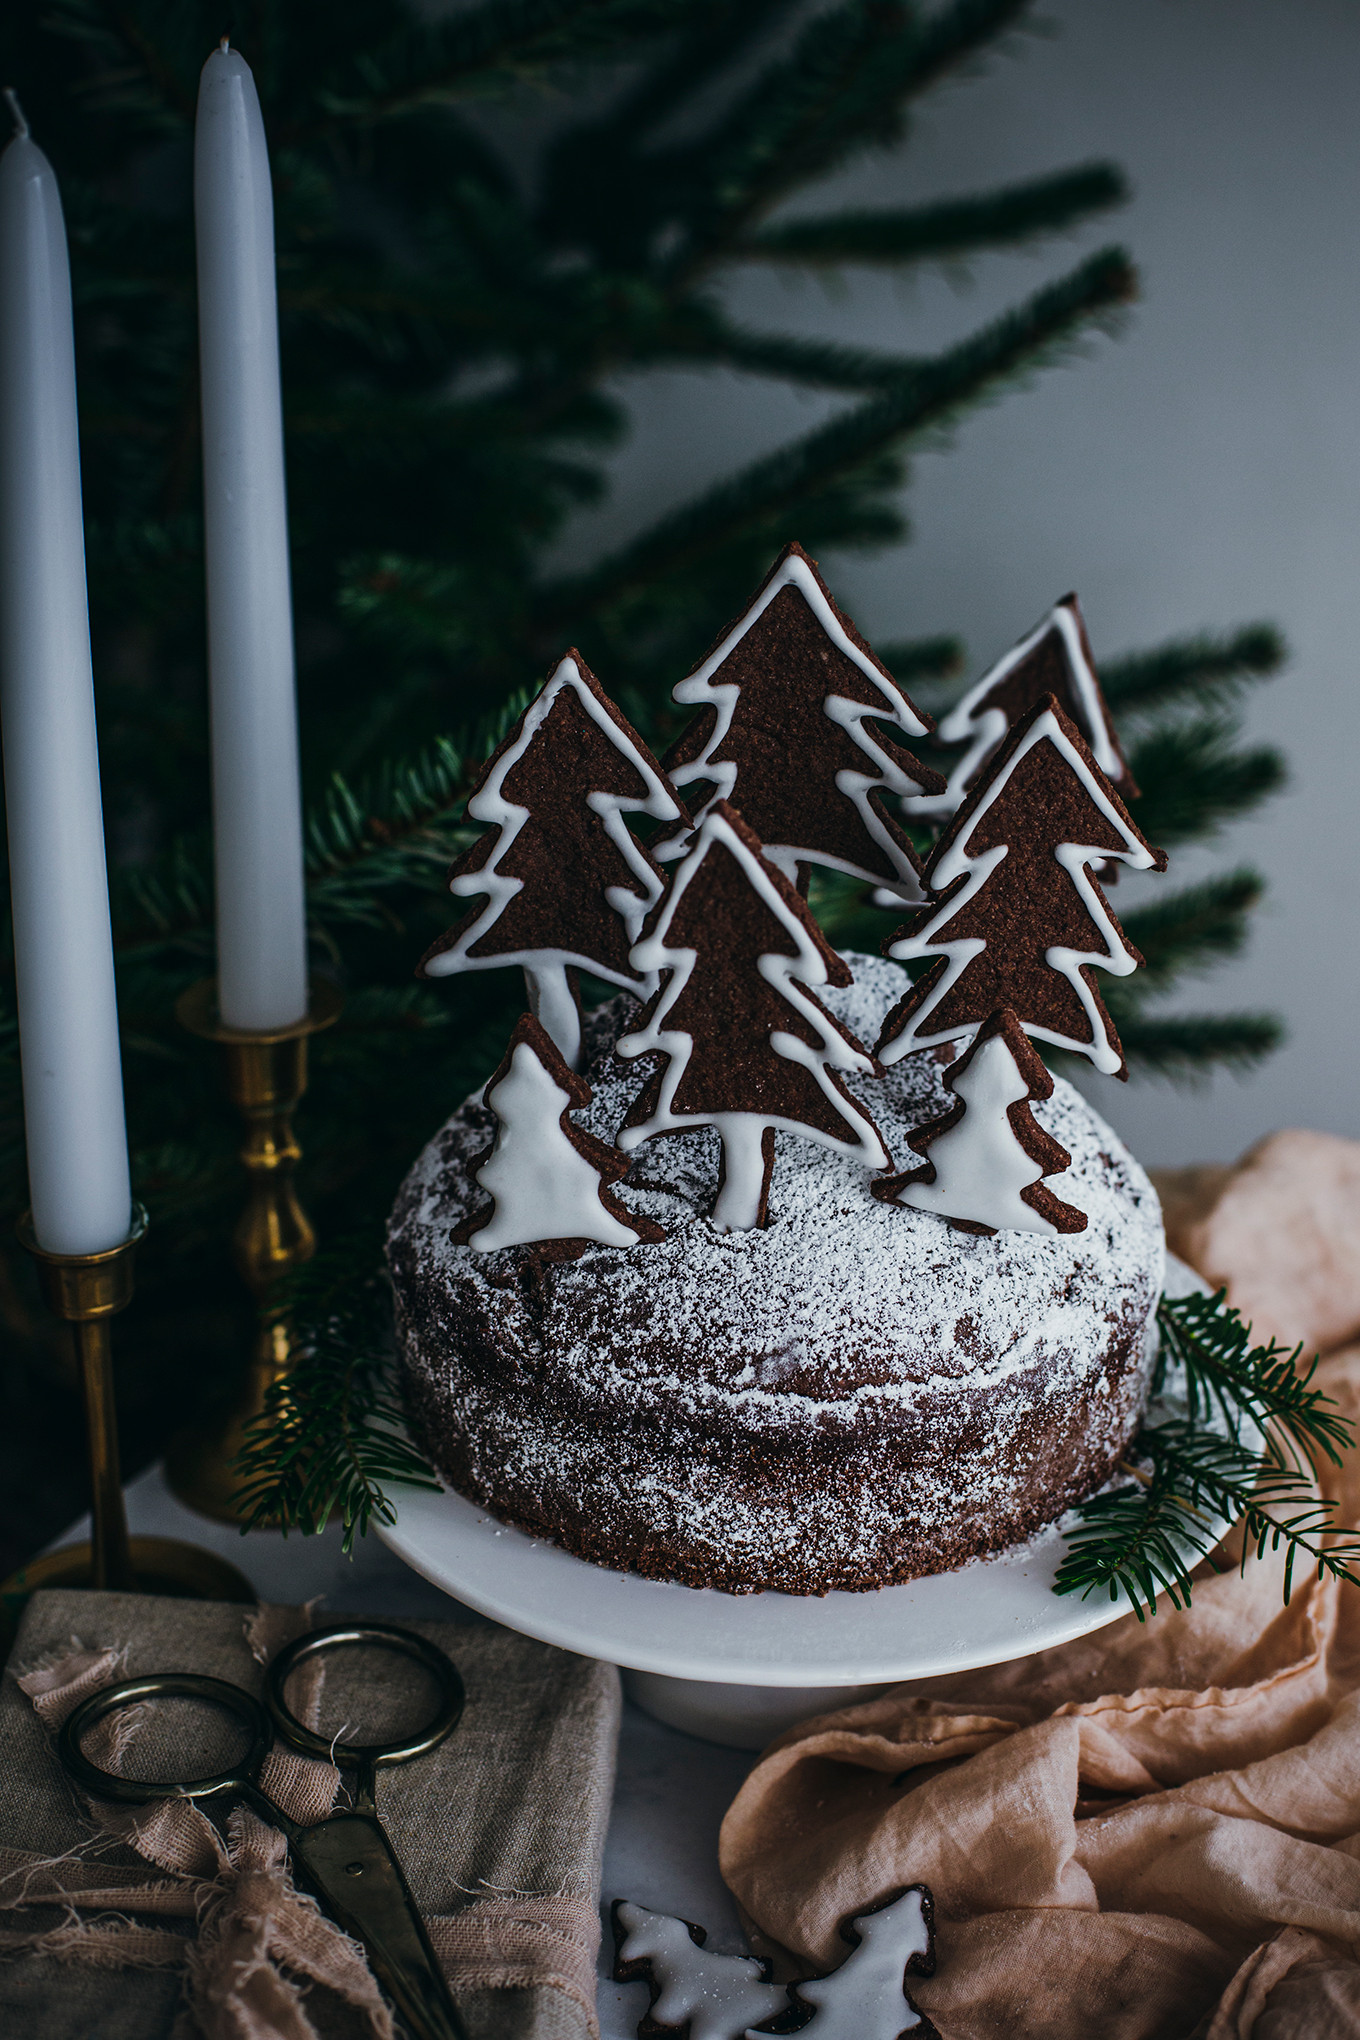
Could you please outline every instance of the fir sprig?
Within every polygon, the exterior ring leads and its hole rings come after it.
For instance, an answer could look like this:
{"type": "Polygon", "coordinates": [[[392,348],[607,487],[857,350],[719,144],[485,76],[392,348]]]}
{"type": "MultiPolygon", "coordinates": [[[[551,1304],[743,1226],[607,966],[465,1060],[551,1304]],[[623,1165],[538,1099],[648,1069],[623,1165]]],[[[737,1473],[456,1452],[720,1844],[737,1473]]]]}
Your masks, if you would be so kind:
{"type": "Polygon", "coordinates": [[[1233,1440],[1240,1440],[1244,1426],[1254,1426],[1266,1436],[1268,1452],[1276,1464],[1315,1473],[1319,1453],[1340,1467],[1342,1452],[1355,1444],[1354,1425],[1339,1413],[1334,1400],[1312,1385],[1319,1357],[1300,1373],[1301,1342],[1290,1351],[1276,1342],[1252,1346],[1250,1325],[1226,1301],[1226,1289],[1213,1295],[1195,1294],[1176,1299],[1163,1298],[1158,1309],[1160,1348],[1150,1392],[1161,1394],[1169,1365],[1181,1369],[1192,1422],[1210,1423],[1217,1411],[1233,1440]]]}
{"type": "Polygon", "coordinates": [[[1178,1608],[1191,1605],[1191,1567],[1216,1547],[1225,1525],[1242,1522],[1242,1566],[1251,1552],[1285,1549],[1283,1600],[1290,1600],[1296,1562],[1302,1559],[1318,1573],[1360,1585],[1360,1536],[1335,1524],[1336,1503],[1317,1494],[1318,1457],[1340,1466],[1342,1452],[1355,1446],[1354,1426],[1313,1382],[1317,1360],[1300,1373],[1301,1345],[1290,1351],[1274,1341],[1252,1346],[1251,1329],[1219,1293],[1161,1300],[1157,1311],[1161,1345],[1151,1393],[1160,1394],[1169,1368],[1176,1369],[1189,1414],[1143,1425],[1122,1465],[1134,1481],[1079,1505],[1077,1525],[1067,1532],[1068,1553],[1055,1578],[1055,1592],[1085,1597],[1104,1589],[1114,1601],[1124,1592],[1141,1622],[1161,1591],[1178,1608]]]}
{"type": "Polygon", "coordinates": [[[246,1446],[233,1464],[242,1481],[237,1499],[248,1528],[270,1526],[317,1536],[338,1513],[345,1553],[373,1522],[394,1523],[397,1512],[385,1489],[392,1481],[436,1492],[441,1488],[428,1463],[407,1440],[405,1415],[391,1388],[392,1340],[391,1292],[384,1274],[374,1268],[373,1236],[368,1232],[340,1240],[291,1279],[277,1301],[288,1316],[296,1360],[268,1391],[263,1413],[246,1426],[246,1446]]]}

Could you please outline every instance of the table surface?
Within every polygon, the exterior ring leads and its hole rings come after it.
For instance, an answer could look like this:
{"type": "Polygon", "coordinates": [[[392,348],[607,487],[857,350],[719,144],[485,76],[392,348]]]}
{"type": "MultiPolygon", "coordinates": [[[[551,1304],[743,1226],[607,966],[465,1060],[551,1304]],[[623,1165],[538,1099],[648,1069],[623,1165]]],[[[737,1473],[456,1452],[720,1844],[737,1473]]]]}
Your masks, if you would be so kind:
{"type": "MultiPolygon", "coordinates": [[[[717,1871],[717,1835],[724,1812],[755,1761],[753,1754],[710,1744],[669,1728],[625,1703],[614,1805],[605,1854],[603,1896],[606,1906],[619,1897],[706,1925],[715,1952],[746,1952],[732,1901],[717,1871]]],[[[415,1574],[373,1535],[356,1542],[353,1560],[343,1555],[338,1524],[313,1539],[268,1532],[241,1533],[196,1515],[175,1500],[157,1466],[130,1483],[125,1494],[131,1533],[179,1538],[217,1552],[245,1572],[262,1600],[292,1605],[323,1595],[326,1613],[469,1622],[483,1619],[415,1574]]],[[[602,2040],[631,2040],[649,2002],[644,1984],[617,1985],[607,1973],[613,1952],[607,1933],[602,1947],[598,2006],[602,2040]]],[[[72,1525],[59,1544],[88,1536],[88,1522],[72,1525]]]]}

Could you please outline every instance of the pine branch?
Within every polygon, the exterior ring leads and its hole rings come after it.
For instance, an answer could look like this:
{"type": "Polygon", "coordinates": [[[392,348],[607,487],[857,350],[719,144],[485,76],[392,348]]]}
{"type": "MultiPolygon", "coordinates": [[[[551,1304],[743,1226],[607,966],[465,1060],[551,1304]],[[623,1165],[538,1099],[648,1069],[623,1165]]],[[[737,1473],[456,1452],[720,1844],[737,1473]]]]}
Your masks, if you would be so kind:
{"type": "Polygon", "coordinates": [[[640,66],[631,85],[599,116],[565,131],[550,147],[543,162],[539,223],[544,233],[568,244],[584,240],[613,262],[642,267],[649,257],[661,207],[655,167],[642,152],[649,130],[655,133],[677,113],[720,88],[725,76],[754,43],[768,39],[786,16],[798,10],[798,0],[687,0],[681,35],[653,66],[640,66]]]}
{"type": "Polygon", "coordinates": [[[1243,1523],[1243,1569],[1250,1551],[1286,1550],[1282,1598],[1289,1603],[1296,1560],[1359,1586],[1360,1538],[1334,1523],[1336,1504],[1316,1494],[1315,1473],[1319,1454],[1340,1467],[1342,1453],[1355,1448],[1355,1427],[1331,1398],[1311,1386],[1317,1360],[1301,1376],[1296,1369],[1302,1347],[1251,1346],[1249,1329],[1221,1292],[1212,1297],[1162,1298],[1157,1314],[1161,1345],[1151,1393],[1161,1392],[1169,1365],[1180,1369],[1190,1415],[1143,1426],[1129,1451],[1136,1482],[1081,1504],[1053,1590],[1061,1594],[1107,1591],[1112,1601],[1124,1592],[1141,1621],[1162,1590],[1177,1608],[1191,1604],[1190,1567],[1219,1541],[1218,1523],[1243,1523]]]}
{"type": "Polygon", "coordinates": [[[246,1426],[246,1445],[234,1464],[242,1482],[236,1498],[249,1527],[276,1527],[317,1536],[337,1511],[343,1523],[343,1548],[347,1555],[372,1522],[394,1523],[397,1511],[385,1489],[394,1482],[438,1492],[441,1486],[425,1459],[406,1439],[404,1413],[391,1388],[391,1296],[384,1273],[374,1272],[378,1246],[368,1231],[338,1241],[291,1280],[280,1302],[289,1319],[296,1356],[287,1374],[269,1388],[263,1413],[246,1426]]]}
{"type": "Polygon", "coordinates": [[[1153,731],[1132,748],[1129,767],[1144,793],[1129,805],[1147,839],[1166,848],[1187,841],[1202,841],[1227,822],[1247,814],[1284,786],[1287,774],[1283,756],[1271,746],[1236,752],[1233,747],[1237,732],[1234,724],[1216,716],[1153,731]]]}
{"type": "Polygon", "coordinates": [[[904,375],[901,385],[766,457],[660,520],[650,531],[583,577],[546,588],[539,601],[542,626],[615,602],[633,588],[712,556],[755,524],[785,516],[896,442],[942,429],[966,408],[1007,383],[1069,352],[1084,328],[1105,327],[1135,292],[1135,275],[1121,250],[1106,250],[954,349],[904,375]]]}
{"type": "MultiPolygon", "coordinates": [[[[515,695],[464,743],[440,736],[412,759],[388,761],[356,789],[340,774],[334,774],[324,800],[307,813],[304,834],[309,920],[314,928],[332,924],[385,925],[384,898],[410,889],[427,892],[438,887],[448,863],[467,843],[458,826],[474,772],[467,762],[487,756],[526,705],[526,695],[515,695]]],[[[151,870],[122,874],[118,889],[115,947],[121,961],[145,961],[168,949],[206,955],[210,947],[213,912],[210,848],[206,838],[179,841],[151,870]]]]}
{"type": "Polygon", "coordinates": [[[1255,871],[1242,867],[1121,914],[1120,919],[1128,940],[1144,959],[1144,967],[1126,986],[1138,1003],[1151,994],[1166,991],[1187,971],[1206,969],[1239,953],[1247,937],[1247,916],[1260,903],[1265,883],[1255,871]]]}
{"type": "Polygon", "coordinates": [[[672,0],[487,0],[482,4],[433,21],[407,18],[385,42],[341,59],[315,77],[308,95],[313,110],[282,125],[277,139],[285,147],[324,136],[343,126],[369,125],[439,105],[502,90],[555,64],[625,52],[632,56],[639,38],[663,33],[675,24],[672,0]]]}
{"type": "Polygon", "coordinates": [[[884,145],[901,137],[904,105],[992,43],[1026,11],[1028,0],[956,0],[926,16],[894,0],[846,0],[846,4],[813,18],[784,62],[773,64],[700,140],[676,154],[670,180],[681,182],[682,165],[695,192],[686,209],[692,223],[685,245],[670,268],[674,281],[686,281],[734,243],[789,190],[841,164],[867,147],[884,145]]]}
{"type": "Polygon", "coordinates": [[[736,244],[732,253],[741,260],[834,269],[846,265],[898,266],[913,262],[953,261],[979,250],[1021,245],[1065,230],[1095,213],[1124,203],[1130,195],[1125,177],[1113,165],[1093,164],[975,197],[938,201],[922,207],[830,213],[768,227],[736,244]]]}
{"type": "Polygon", "coordinates": [[[1318,1453],[1340,1467],[1342,1452],[1355,1446],[1355,1423],[1340,1415],[1334,1399],[1312,1386],[1320,1355],[1300,1374],[1301,1341],[1291,1352],[1272,1339],[1265,1346],[1251,1344],[1251,1328],[1226,1301],[1226,1288],[1211,1297],[1196,1293],[1179,1299],[1162,1298],[1157,1313],[1161,1344],[1151,1394],[1160,1394],[1169,1364],[1181,1368],[1192,1420],[1211,1423],[1216,1410],[1236,1442],[1245,1422],[1263,1432],[1272,1461],[1295,1471],[1316,1471],[1318,1453]]]}
{"type": "Polygon", "coordinates": [[[1175,640],[1147,652],[1130,655],[1102,666],[1101,686],[1112,709],[1122,715],[1143,713],[1173,705],[1188,705],[1201,709],[1214,702],[1235,698],[1246,685],[1277,673],[1288,659],[1288,646],[1275,626],[1265,622],[1247,625],[1227,635],[1204,634],[1175,640]]]}
{"type": "Polygon", "coordinates": [[[748,332],[723,324],[716,324],[701,337],[695,334],[688,344],[679,340],[659,344],[655,358],[683,363],[709,362],[812,387],[851,391],[890,389],[917,371],[918,364],[911,359],[834,342],[748,332]]]}
{"type": "Polygon", "coordinates": [[[1133,1450],[1139,1460],[1150,1462],[1153,1472],[1135,1485],[1096,1497],[1078,1507],[1079,1523],[1065,1533],[1069,1550],[1055,1577],[1054,1592],[1087,1597],[1104,1589],[1114,1601],[1123,1591],[1141,1621],[1156,1610],[1156,1592],[1161,1588],[1175,1607],[1189,1607],[1192,1594],[1190,1567],[1220,1542],[1219,1524],[1243,1523],[1243,1568],[1253,1548],[1257,1556],[1285,1547],[1284,1602],[1291,1598],[1295,1563],[1301,1559],[1318,1574],[1360,1585],[1360,1538],[1335,1523],[1336,1502],[1318,1496],[1310,1475],[1261,1461],[1258,1453],[1189,1422],[1174,1420],[1140,1431],[1133,1450]]]}
{"type": "Polygon", "coordinates": [[[884,664],[902,684],[949,680],[961,670],[963,663],[963,645],[956,636],[942,636],[881,645],[877,654],[884,664]]]}
{"type": "Polygon", "coordinates": [[[1285,1029],[1277,1016],[1265,1013],[1194,1014],[1146,1017],[1136,1013],[1128,1017],[1107,997],[1130,1068],[1145,1074],[1192,1085],[1205,1079],[1216,1066],[1244,1073],[1270,1056],[1285,1040],[1285,1029]]]}

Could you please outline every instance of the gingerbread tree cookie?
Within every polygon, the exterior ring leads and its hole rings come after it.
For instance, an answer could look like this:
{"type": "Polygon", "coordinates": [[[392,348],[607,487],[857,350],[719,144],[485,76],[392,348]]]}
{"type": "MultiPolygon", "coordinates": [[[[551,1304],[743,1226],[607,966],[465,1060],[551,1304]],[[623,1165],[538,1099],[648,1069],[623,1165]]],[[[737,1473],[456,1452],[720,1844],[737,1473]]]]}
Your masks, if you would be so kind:
{"type": "Polygon", "coordinates": [[[1083,1054],[1104,1074],[1128,1074],[1115,1026],[1096,989],[1092,966],[1128,976],[1143,960],[1128,943],[1090,867],[1110,856],[1138,870],[1165,870],[1166,854],[1148,845],[1069,717],[1048,695],[1016,724],[934,849],[923,876],[939,903],[921,911],[884,948],[896,960],[932,959],[932,965],[886,1018],[876,1053],[888,1065],[916,1049],[972,1035],[997,1008],[1012,1007],[1026,1033],[1083,1054]]]}
{"type": "Polygon", "coordinates": [[[755,834],[726,802],[714,802],[632,955],[635,970],[661,972],[663,983],[617,1051],[627,1058],[658,1050],[667,1058],[636,1099],[617,1141],[627,1153],[649,1138],[714,1125],[722,1138],[722,1176],[711,1220],[720,1231],[745,1230],[765,1225],[776,1129],[791,1130],[877,1169],[888,1166],[881,1137],[869,1114],[848,1094],[839,1071],[875,1072],[874,1058],[820,1004],[810,987],[851,984],[850,972],[828,944],[790,881],[764,857],[755,834]]]}
{"type": "Polygon", "coordinates": [[[945,1084],[958,1101],[952,1109],[908,1136],[909,1147],[927,1159],[919,1169],[877,1180],[872,1187],[875,1198],[939,1215],[961,1230],[987,1236],[1005,1228],[1050,1234],[1083,1231],[1089,1222],[1082,1210],[1062,1202],[1041,1180],[1068,1169],[1072,1157],[1032,1116],[1030,1102],[1051,1096],[1054,1083],[1011,1008],[1002,1008],[988,1018],[965,1053],[946,1073],[945,1084]]]}
{"type": "Polygon", "coordinates": [[[1077,597],[1071,593],[1058,602],[1043,621],[985,673],[944,718],[936,735],[942,744],[968,746],[951,771],[945,789],[907,797],[904,811],[916,819],[953,816],[1012,726],[1046,695],[1052,695],[1076,724],[1101,770],[1125,802],[1139,795],[1101,689],[1077,597]]]}
{"type": "Polygon", "coordinates": [[[624,815],[642,812],[666,823],[689,819],[648,749],[608,698],[577,652],[566,655],[484,768],[468,804],[467,815],[490,829],[450,869],[449,888],[456,896],[484,896],[423,958],[420,969],[428,978],[519,963],[524,968],[530,1006],[573,1068],[579,1062],[581,1022],[573,972],[580,968],[644,996],[651,988],[629,964],[629,951],[665,883],[662,871],[625,825],[624,815]]]}
{"type": "Polygon", "coordinates": [[[840,1968],[821,1978],[798,1982],[789,1992],[795,2007],[814,2007],[814,2017],[802,2028],[812,2040],[929,2040],[941,2040],[936,2027],[907,1995],[908,1975],[933,1976],[935,1969],[932,1894],[927,1886],[918,1884],[896,1893],[878,1907],[854,1915],[840,1927],[852,1950],[840,1968]]]}
{"type": "Polygon", "coordinates": [[[688,2040],[740,2040],[747,2031],[789,2014],[789,1991],[770,1981],[771,1963],[751,1956],[724,1956],[705,1949],[705,1928],[619,1900],[611,1909],[616,1944],[615,1979],[621,1982],[640,1980],[648,1983],[652,2002],[638,2029],[644,2040],[663,2034],[686,2034],[688,2040]]]}
{"type": "MultiPolygon", "coordinates": [[[[911,702],[833,601],[811,561],[797,544],[787,547],[756,596],[699,667],[673,690],[676,703],[701,710],[662,761],[677,787],[709,788],[700,818],[717,798],[732,802],[763,844],[766,857],[797,885],[800,866],[820,865],[871,881],[907,901],[920,899],[918,861],[903,828],[885,806],[886,797],[943,791],[940,776],[870,725],[884,721],[910,736],[924,736],[935,726],[911,702]]],[[[658,854],[682,855],[685,841],[675,837],[658,854]]]]}
{"type": "Polygon", "coordinates": [[[485,1099],[499,1122],[494,1144],[472,1173],[493,1199],[492,1213],[469,1217],[453,1234],[454,1242],[485,1252],[516,1245],[555,1244],[560,1256],[578,1256],[589,1243],[626,1247],[664,1237],[655,1222],[627,1210],[609,1188],[627,1173],[629,1162],[620,1152],[571,1122],[568,1114],[591,1103],[591,1087],[570,1068],[539,1021],[526,1013],[517,1024],[506,1055],[486,1087],[485,1099]]]}

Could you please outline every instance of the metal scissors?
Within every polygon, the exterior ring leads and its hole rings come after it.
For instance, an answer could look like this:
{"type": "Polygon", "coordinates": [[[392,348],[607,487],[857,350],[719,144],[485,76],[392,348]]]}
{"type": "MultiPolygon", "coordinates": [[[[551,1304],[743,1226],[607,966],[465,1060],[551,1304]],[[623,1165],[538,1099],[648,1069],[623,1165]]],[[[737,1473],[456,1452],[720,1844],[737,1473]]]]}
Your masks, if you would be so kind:
{"type": "Polygon", "coordinates": [[[396,1855],[376,1814],[375,1789],[377,1768],[407,1762],[436,1748],[455,1728],[464,1709],[464,1684],[455,1666],[442,1650],[411,1631],[380,1622],[338,1622],[308,1633],[281,1652],[268,1669],[263,1702],[236,1685],[200,1674],[164,1673],[125,1680],[91,1695],[70,1714],[57,1739],[59,1758],[70,1776],[91,1796],[133,1805],[171,1797],[198,1801],[232,1793],[287,1837],[293,1869],[334,1921],[363,1945],[374,1974],[416,2040],[467,2040],[396,1855]],[[312,1658],[362,1644],[383,1647],[412,1659],[431,1673],[440,1694],[437,1710],[427,1726],[404,1740],[364,1744],[333,1742],[297,1721],[283,1698],[287,1681],[297,1667],[312,1658]],[[231,1715],[251,1734],[250,1746],[242,1760],[218,1774],[158,1783],[116,1775],[97,1767],[84,1753],[81,1740],[95,1724],[121,1709],[147,1700],[179,1697],[210,1703],[231,1715]],[[358,1768],[353,1807],[308,1828],[297,1824],[259,1789],[256,1779],[276,1737],[305,1756],[358,1768]]]}

